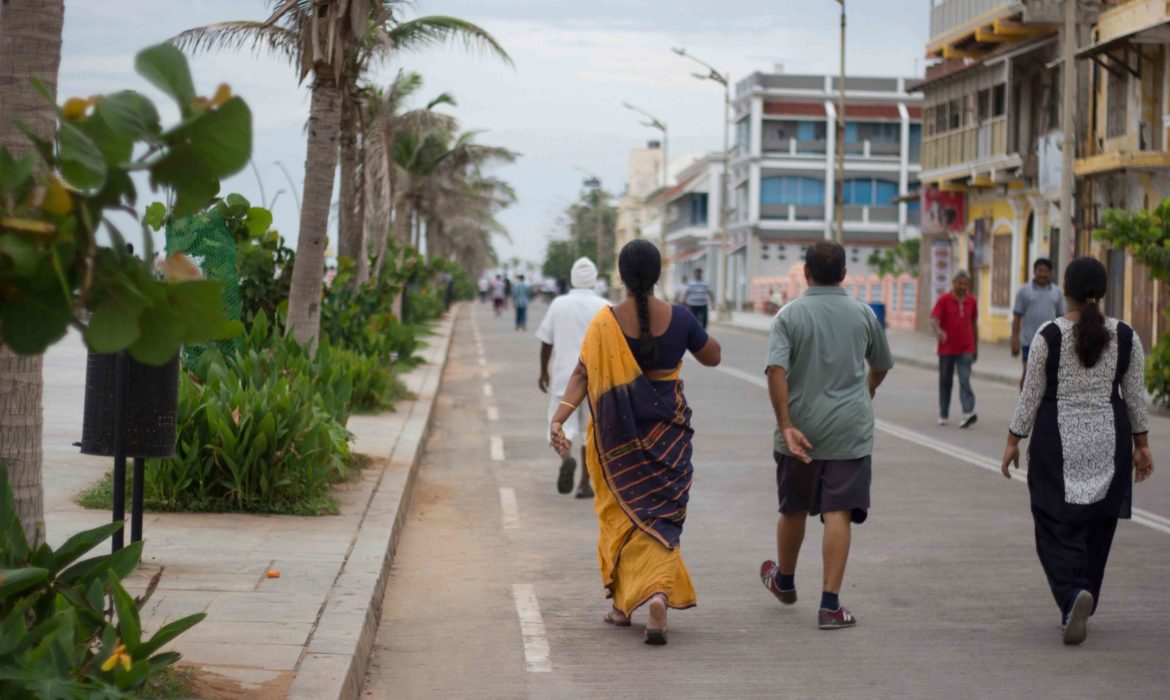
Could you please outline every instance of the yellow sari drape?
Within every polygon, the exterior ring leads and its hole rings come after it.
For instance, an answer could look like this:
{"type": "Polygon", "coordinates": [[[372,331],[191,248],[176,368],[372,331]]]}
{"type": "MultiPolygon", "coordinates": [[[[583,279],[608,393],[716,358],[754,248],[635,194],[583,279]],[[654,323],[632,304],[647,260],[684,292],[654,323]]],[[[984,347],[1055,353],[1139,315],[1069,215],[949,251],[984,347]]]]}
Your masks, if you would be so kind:
{"type": "Polygon", "coordinates": [[[668,378],[651,383],[643,374],[610,308],[606,307],[594,318],[583,342],[581,358],[588,374],[588,393],[592,414],[586,442],[587,465],[595,491],[594,503],[599,522],[598,554],[603,583],[615,608],[627,616],[657,593],[664,593],[671,608],[687,608],[696,605],[696,593],[676,542],[682,526],[691,478],[689,414],[678,379],[681,365],[668,378]]]}

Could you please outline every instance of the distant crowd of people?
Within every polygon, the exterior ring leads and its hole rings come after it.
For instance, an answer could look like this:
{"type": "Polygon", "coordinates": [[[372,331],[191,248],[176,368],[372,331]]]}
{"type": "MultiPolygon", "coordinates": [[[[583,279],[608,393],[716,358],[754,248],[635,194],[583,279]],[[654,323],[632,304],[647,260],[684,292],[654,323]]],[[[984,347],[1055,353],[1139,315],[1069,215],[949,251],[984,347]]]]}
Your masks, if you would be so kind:
{"type": "MultiPolygon", "coordinates": [[[[713,294],[698,269],[669,304],[654,296],[662,265],[657,247],[637,239],[621,249],[617,266],[627,294],[614,306],[599,291],[597,268],[585,257],[574,262],[570,290],[554,299],[535,334],[540,343],[539,390],[548,394],[549,441],[561,459],[556,485],[558,492],[592,499],[599,523],[598,554],[605,594],[612,602],[603,622],[626,628],[638,607],[649,607],[643,638],[648,644],[666,644],[667,611],[695,606],[697,595],[679,549],[693,477],[691,411],[679,376],[686,353],[708,367],[721,363],[721,346],[706,330],[713,294]]],[[[1037,553],[1060,611],[1063,642],[1081,644],[1100,597],[1105,568],[1118,520],[1130,517],[1133,482],[1148,479],[1154,468],[1149,445],[1141,341],[1129,326],[1101,312],[1108,285],[1105,267],[1094,258],[1080,258],[1067,265],[1063,290],[1053,283],[1051,261],[1036,260],[1033,280],[1016,294],[1010,352],[1023,360],[1019,402],[1009,424],[1001,466],[1004,477],[1019,466],[1021,440],[1028,439],[1028,477],[1037,553]]],[[[852,627],[858,619],[840,600],[853,527],[868,520],[874,455],[874,398],[894,364],[883,325],[869,306],[851,297],[844,288],[846,253],[839,244],[823,241],[808,246],[803,269],[809,287],[800,297],[780,304],[772,323],[765,372],[776,425],[772,446],[779,514],[775,558],[763,562],[758,573],[765,588],[785,606],[797,603],[795,571],[809,515],[821,518],[823,579],[816,624],[827,631],[852,627]]],[[[939,426],[948,425],[955,375],[959,379],[960,428],[971,428],[978,419],[970,375],[978,357],[979,321],[969,273],[959,271],[930,314],[939,360],[939,426]]],[[[490,297],[499,316],[509,296],[516,309],[516,330],[525,330],[531,289],[522,275],[513,283],[498,275],[481,284],[481,300],[490,297]]]]}

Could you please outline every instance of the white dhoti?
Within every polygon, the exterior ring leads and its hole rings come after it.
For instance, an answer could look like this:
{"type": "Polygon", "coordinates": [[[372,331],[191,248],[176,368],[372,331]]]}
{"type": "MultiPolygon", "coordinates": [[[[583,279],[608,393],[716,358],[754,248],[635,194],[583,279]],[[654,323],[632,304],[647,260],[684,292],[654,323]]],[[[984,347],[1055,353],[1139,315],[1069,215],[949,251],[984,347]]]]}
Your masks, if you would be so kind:
{"type": "MultiPolygon", "coordinates": [[[[563,425],[563,431],[567,439],[576,447],[583,446],[590,417],[589,405],[587,399],[583,401],[563,425]]],[[[551,424],[552,418],[563,400],[563,395],[552,394],[550,398],[546,426],[551,424]]]]}

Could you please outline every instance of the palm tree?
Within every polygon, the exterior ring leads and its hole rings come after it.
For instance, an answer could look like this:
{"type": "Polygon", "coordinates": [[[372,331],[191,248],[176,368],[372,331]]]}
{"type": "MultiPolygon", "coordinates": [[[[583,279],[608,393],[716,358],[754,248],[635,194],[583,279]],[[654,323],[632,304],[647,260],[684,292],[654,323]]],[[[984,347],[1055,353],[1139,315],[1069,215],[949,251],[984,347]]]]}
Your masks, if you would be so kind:
{"type": "MultiPolygon", "coordinates": [[[[441,44],[458,37],[471,45],[484,45],[502,54],[502,49],[486,32],[464,21],[443,17],[425,17],[401,23],[394,21],[393,11],[403,0],[272,0],[272,12],[267,20],[224,22],[185,31],[171,41],[190,50],[268,48],[297,65],[301,81],[312,75],[307,151],[297,256],[292,275],[288,317],[288,329],[300,343],[315,343],[318,330],[329,213],[342,133],[343,101],[356,98],[357,81],[372,61],[405,49],[441,44]]],[[[342,206],[346,230],[352,229],[353,201],[346,201],[342,206]]],[[[345,134],[357,134],[356,109],[349,109],[345,134]]],[[[347,165],[351,178],[359,160],[347,149],[347,165]]]]}
{"type": "MultiPolygon", "coordinates": [[[[61,52],[64,5],[63,0],[6,0],[0,3],[0,144],[18,158],[33,152],[31,143],[18,127],[19,122],[43,140],[52,141],[56,120],[54,108],[31,87],[30,79],[38,79],[55,99],[61,52]]],[[[14,491],[17,515],[30,542],[43,541],[44,525],[42,474],[43,391],[42,356],[17,356],[0,343],[0,461],[7,464],[14,491]]]]}
{"type": "MultiPolygon", "coordinates": [[[[339,253],[354,260],[357,267],[354,282],[359,284],[368,278],[367,226],[365,220],[367,209],[363,203],[366,188],[364,182],[366,160],[364,156],[368,109],[362,108],[370,89],[363,84],[369,69],[400,51],[418,49],[443,44],[453,39],[462,39],[466,47],[483,49],[510,64],[510,57],[493,37],[477,25],[453,17],[431,16],[396,24],[389,30],[373,28],[365,34],[343,76],[341,123],[341,190],[339,198],[339,253]]],[[[407,83],[397,84],[405,75],[400,71],[391,92],[397,87],[406,88],[391,96],[398,97],[387,106],[401,105],[401,100],[419,87],[421,80],[416,74],[407,74],[407,83]]],[[[392,110],[382,114],[382,128],[386,127],[385,120],[393,114],[392,110]]]]}

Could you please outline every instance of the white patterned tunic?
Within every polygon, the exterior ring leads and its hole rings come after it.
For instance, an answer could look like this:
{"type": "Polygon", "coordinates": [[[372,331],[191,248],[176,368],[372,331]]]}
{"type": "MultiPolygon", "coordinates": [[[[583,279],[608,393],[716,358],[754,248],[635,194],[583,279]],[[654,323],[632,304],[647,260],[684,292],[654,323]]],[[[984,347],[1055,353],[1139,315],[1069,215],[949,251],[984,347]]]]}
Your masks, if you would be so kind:
{"type": "Polygon", "coordinates": [[[1033,505],[1063,519],[1129,516],[1132,484],[1132,435],[1147,433],[1147,399],[1143,379],[1144,356],[1141,341],[1129,326],[1112,318],[1105,321],[1113,338],[1093,368],[1084,367],[1075,353],[1074,324],[1063,317],[1041,326],[1032,343],[1024,386],[1009,430],[1020,438],[1031,435],[1028,451],[1029,477],[1033,505]]]}

